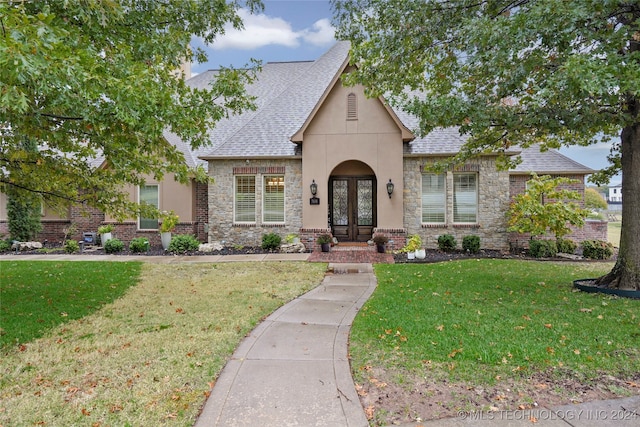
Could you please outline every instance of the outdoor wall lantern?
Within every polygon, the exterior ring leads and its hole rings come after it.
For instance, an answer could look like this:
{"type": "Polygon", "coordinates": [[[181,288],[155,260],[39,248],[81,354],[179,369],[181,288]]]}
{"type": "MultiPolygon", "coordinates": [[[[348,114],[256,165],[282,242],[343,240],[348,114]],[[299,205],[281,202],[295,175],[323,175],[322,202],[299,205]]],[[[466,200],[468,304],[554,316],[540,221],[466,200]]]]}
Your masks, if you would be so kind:
{"type": "Polygon", "coordinates": [[[391,179],[389,179],[389,181],[386,185],[387,191],[390,199],[393,192],[394,188],[394,184],[393,184],[391,179]]]}
{"type": "Polygon", "coordinates": [[[312,194],[312,196],[310,199],[310,205],[319,205],[320,203],[320,199],[316,196],[317,194],[318,187],[314,180],[313,179],[310,185],[310,190],[312,194]]]}

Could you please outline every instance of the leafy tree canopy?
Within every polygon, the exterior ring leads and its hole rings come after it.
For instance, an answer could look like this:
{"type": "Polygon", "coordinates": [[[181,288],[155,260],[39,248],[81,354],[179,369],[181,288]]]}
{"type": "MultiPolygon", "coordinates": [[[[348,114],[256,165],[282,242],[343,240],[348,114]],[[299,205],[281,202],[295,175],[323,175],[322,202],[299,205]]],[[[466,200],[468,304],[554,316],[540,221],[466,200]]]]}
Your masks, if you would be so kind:
{"type": "MultiPolygon", "coordinates": [[[[461,161],[472,155],[486,151],[504,152],[516,144],[526,147],[539,142],[543,149],[558,148],[563,144],[589,145],[601,137],[608,140],[619,135],[622,128],[637,121],[637,117],[628,112],[628,99],[640,94],[640,52],[630,50],[630,41],[640,39],[637,17],[640,7],[637,2],[598,0],[574,2],[559,0],[481,1],[471,0],[443,1],[434,0],[334,0],[339,37],[352,41],[352,59],[359,69],[348,77],[350,83],[365,83],[373,96],[386,95],[392,103],[403,106],[422,120],[420,130],[423,135],[440,126],[460,126],[460,132],[470,136],[469,142],[456,160],[461,161]]],[[[620,170],[619,145],[615,145],[611,155],[612,166],[601,175],[601,180],[620,170]]]]}
{"type": "MultiPolygon", "coordinates": [[[[49,205],[61,206],[71,201],[84,203],[121,216],[137,209],[123,192],[125,184],[141,184],[144,173],[160,179],[167,173],[175,173],[179,181],[186,182],[191,178],[206,179],[205,171],[188,168],[180,151],[165,140],[163,132],[170,131],[195,148],[208,143],[207,132],[223,117],[252,107],[252,100],[244,91],[244,84],[254,78],[253,70],[224,69],[215,83],[207,89],[192,89],[176,76],[176,70],[186,61],[204,62],[207,58],[202,50],[191,51],[188,46],[193,36],[210,43],[223,31],[226,23],[240,28],[242,23],[237,14],[238,1],[138,0],[106,1],[10,0],[0,2],[0,185],[3,192],[10,187],[18,191],[40,193],[49,205]],[[19,143],[25,139],[36,141],[39,148],[36,152],[27,152],[19,143]],[[107,167],[97,168],[105,158],[107,167]]],[[[242,4],[254,12],[262,6],[258,0],[245,0],[242,4]]]]}
{"type": "Polygon", "coordinates": [[[608,206],[606,201],[600,192],[594,188],[590,187],[585,189],[584,197],[585,201],[585,207],[589,209],[606,210],[608,206]]]}

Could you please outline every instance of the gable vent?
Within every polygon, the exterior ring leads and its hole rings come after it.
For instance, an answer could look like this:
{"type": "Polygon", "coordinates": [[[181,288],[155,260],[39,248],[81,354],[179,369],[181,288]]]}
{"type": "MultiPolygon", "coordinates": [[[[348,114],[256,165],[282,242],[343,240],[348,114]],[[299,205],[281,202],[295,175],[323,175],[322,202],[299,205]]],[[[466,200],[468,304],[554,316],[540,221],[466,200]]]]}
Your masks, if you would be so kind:
{"type": "Polygon", "coordinates": [[[356,120],[358,119],[357,110],[357,99],[355,94],[350,92],[347,96],[347,120],[356,120]]]}

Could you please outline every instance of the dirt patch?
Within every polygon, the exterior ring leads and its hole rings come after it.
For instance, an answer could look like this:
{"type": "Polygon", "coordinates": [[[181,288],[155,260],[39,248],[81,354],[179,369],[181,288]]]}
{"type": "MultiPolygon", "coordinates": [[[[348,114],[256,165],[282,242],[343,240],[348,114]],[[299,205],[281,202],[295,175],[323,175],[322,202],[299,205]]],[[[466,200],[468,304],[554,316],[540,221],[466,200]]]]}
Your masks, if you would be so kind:
{"type": "Polygon", "coordinates": [[[372,424],[380,426],[425,421],[459,416],[460,412],[520,410],[548,407],[558,405],[624,397],[630,395],[640,395],[640,372],[629,378],[621,379],[606,375],[586,381],[571,377],[570,373],[540,372],[528,378],[499,380],[493,385],[477,385],[466,383],[457,383],[433,376],[428,372],[421,376],[406,372],[386,371],[380,368],[366,368],[365,382],[356,386],[363,408],[372,424]]]}

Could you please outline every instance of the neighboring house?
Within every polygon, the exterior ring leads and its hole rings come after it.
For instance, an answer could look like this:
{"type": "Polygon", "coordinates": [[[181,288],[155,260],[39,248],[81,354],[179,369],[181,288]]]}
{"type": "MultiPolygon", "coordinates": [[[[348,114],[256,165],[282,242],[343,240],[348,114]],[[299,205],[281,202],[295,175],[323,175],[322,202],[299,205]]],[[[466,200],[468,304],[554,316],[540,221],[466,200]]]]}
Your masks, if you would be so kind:
{"type": "MultiPolygon", "coordinates": [[[[514,194],[523,191],[530,173],[570,176],[581,181],[575,188],[583,193],[585,175],[595,172],[555,151],[540,152],[537,148],[522,150],[523,161],[514,171],[498,171],[494,154],[483,155],[443,174],[425,173],[425,166],[439,159],[456,154],[465,140],[455,128],[437,129],[422,139],[412,132],[418,125],[417,119],[401,111],[394,110],[381,98],[368,99],[362,86],[344,87],[339,78],[350,71],[347,42],[339,42],[315,62],[266,63],[255,82],[246,89],[256,98],[257,110],[220,121],[210,134],[211,145],[193,152],[173,134],[166,134],[168,141],[179,147],[190,165],[205,163],[213,184],[171,187],[173,182],[147,183],[151,188],[131,189],[131,196],[157,198],[160,210],[190,208],[180,215],[183,227],[203,240],[220,242],[224,245],[259,245],[263,234],[273,232],[283,235],[298,234],[309,249],[313,249],[318,235],[329,232],[341,242],[366,242],[377,232],[389,235],[391,248],[402,248],[408,235],[420,234],[427,247],[436,247],[437,235],[453,234],[460,242],[465,235],[480,235],[482,248],[508,249],[511,241],[518,238],[507,232],[505,213],[514,194]]],[[[587,226],[575,233],[574,238],[606,238],[606,228],[587,226]]],[[[157,231],[141,229],[141,224],[154,224],[137,221],[118,225],[128,237],[157,231]]],[[[217,76],[215,71],[208,71],[188,80],[189,85],[204,87],[217,76]]],[[[517,155],[521,150],[514,149],[510,154],[517,155]]]]}
{"type": "Polygon", "coordinates": [[[614,203],[621,204],[622,202],[622,186],[623,185],[619,184],[618,185],[612,186],[609,187],[609,192],[607,200],[610,203],[614,203]]]}

